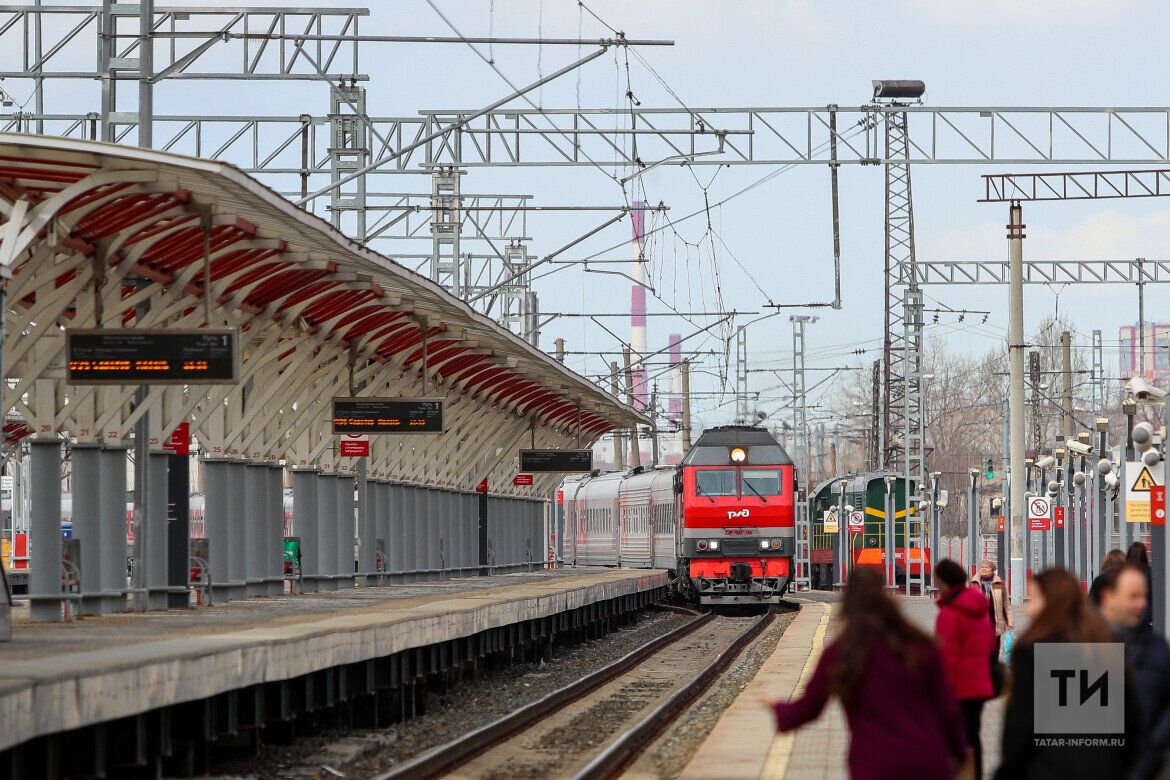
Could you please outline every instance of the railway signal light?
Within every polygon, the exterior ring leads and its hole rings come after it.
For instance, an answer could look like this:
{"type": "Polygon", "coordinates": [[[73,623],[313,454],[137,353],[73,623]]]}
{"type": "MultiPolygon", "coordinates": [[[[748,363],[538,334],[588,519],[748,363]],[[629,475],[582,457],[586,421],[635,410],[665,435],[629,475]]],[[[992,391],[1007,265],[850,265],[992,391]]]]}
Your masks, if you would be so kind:
{"type": "Polygon", "coordinates": [[[994,480],[996,475],[994,468],[993,459],[989,457],[985,459],[984,472],[987,480],[994,480]]]}

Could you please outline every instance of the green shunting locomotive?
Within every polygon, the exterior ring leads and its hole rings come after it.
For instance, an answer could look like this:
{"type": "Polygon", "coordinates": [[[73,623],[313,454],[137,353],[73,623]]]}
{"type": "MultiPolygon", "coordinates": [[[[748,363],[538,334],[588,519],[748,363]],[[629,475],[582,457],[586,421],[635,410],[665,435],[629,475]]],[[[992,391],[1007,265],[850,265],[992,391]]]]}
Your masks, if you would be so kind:
{"type": "MultiPolygon", "coordinates": [[[[819,485],[809,502],[811,533],[810,545],[811,581],[813,589],[834,589],[841,581],[839,570],[841,556],[838,545],[845,539],[848,543],[850,566],[869,566],[881,570],[885,561],[885,532],[887,485],[892,489],[895,510],[893,532],[895,577],[898,582],[904,582],[907,546],[906,478],[889,472],[876,472],[835,478],[819,485]],[[838,533],[828,533],[825,529],[825,513],[831,509],[836,513],[841,503],[863,513],[863,532],[850,533],[846,516],[839,518],[838,533]],[[844,485],[844,501],[840,501],[839,484],[844,485]]],[[[925,558],[926,566],[930,565],[929,551],[912,549],[910,553],[911,575],[917,576],[925,558]]],[[[909,517],[911,538],[917,533],[918,513],[916,505],[912,502],[909,517]]],[[[911,482],[911,495],[917,495],[917,485],[911,482]]]]}

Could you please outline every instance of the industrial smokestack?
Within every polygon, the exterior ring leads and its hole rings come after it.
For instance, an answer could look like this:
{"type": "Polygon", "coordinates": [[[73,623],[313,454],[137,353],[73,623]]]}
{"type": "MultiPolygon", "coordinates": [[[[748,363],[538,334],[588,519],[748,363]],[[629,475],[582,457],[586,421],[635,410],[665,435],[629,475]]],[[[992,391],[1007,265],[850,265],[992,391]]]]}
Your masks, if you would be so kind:
{"type": "Polygon", "coordinates": [[[636,408],[645,409],[647,405],[647,375],[643,361],[647,350],[646,285],[646,266],[643,253],[645,242],[644,219],[646,205],[645,201],[633,201],[631,213],[632,233],[632,270],[631,277],[635,280],[631,292],[631,324],[630,341],[633,365],[633,401],[636,408]]]}

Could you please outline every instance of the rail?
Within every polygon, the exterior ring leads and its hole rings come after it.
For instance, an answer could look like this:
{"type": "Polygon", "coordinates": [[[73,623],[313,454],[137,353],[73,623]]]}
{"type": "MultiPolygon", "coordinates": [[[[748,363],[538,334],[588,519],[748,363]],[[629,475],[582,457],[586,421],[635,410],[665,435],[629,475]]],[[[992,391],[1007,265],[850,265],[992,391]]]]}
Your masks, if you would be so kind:
{"type": "Polygon", "coordinates": [[[618,776],[621,770],[634,760],[650,742],[659,735],[726,670],[744,648],[769,626],[775,618],[776,613],[771,610],[758,619],[694,677],[609,746],[574,776],[574,780],[602,780],[618,776]]]}
{"type": "MultiPolygon", "coordinates": [[[[425,752],[377,777],[376,780],[401,780],[405,778],[426,778],[437,777],[449,772],[485,751],[505,741],[512,735],[562,708],[567,704],[626,673],[663,648],[684,638],[716,618],[712,612],[698,614],[696,619],[657,638],[601,669],[591,673],[564,687],[514,711],[459,738],[425,752]]],[[[690,610],[684,610],[691,614],[697,614],[690,610]]]]}

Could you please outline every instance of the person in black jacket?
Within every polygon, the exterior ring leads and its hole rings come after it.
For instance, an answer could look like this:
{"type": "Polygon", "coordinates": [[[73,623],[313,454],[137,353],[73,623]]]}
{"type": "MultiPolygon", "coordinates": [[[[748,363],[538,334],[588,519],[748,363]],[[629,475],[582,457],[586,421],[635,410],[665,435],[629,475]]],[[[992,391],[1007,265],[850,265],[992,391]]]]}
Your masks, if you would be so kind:
{"type": "Polygon", "coordinates": [[[1108,572],[1101,589],[1101,613],[1117,639],[1125,643],[1127,667],[1141,712],[1141,750],[1130,778],[1155,778],[1163,766],[1170,743],[1170,646],[1164,638],[1156,634],[1144,620],[1149,599],[1146,582],[1146,572],[1138,566],[1128,565],[1108,572]]]}
{"type": "Polygon", "coordinates": [[[1152,626],[1152,599],[1148,598],[1152,591],[1152,571],[1147,548],[1143,542],[1136,541],[1129,546],[1126,555],[1126,561],[1128,565],[1138,568],[1145,577],[1147,598],[1146,607],[1141,619],[1143,625],[1152,626]]]}
{"type": "MultiPolygon", "coordinates": [[[[1072,745],[1047,742],[1040,738],[1063,736],[1035,733],[1035,645],[1046,643],[1109,643],[1114,641],[1106,624],[1083,596],[1077,579],[1067,571],[1057,568],[1042,572],[1033,579],[1033,590],[1026,607],[1031,623],[1012,651],[1012,693],[1005,709],[1002,739],[1001,763],[995,775],[998,780],[1015,780],[1022,778],[1069,780],[1127,777],[1135,763],[1139,746],[1140,716],[1130,682],[1125,683],[1125,734],[1116,736],[1122,744],[1100,743],[1072,745]]],[[[1069,734],[1064,737],[1101,736],[1069,734]]]]}

